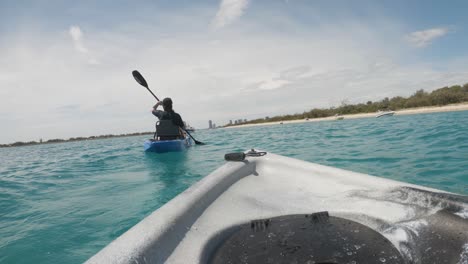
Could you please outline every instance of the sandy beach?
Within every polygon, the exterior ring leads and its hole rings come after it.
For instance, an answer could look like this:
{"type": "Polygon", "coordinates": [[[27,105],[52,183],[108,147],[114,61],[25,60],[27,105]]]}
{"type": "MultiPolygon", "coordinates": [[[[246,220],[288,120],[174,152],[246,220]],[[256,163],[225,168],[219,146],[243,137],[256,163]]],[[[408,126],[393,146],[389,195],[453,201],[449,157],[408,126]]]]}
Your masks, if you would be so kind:
{"type": "MultiPolygon", "coordinates": [[[[417,114],[430,113],[443,112],[460,111],[464,111],[468,110],[468,103],[463,103],[461,104],[455,104],[443,106],[423,107],[406,109],[395,111],[395,115],[406,115],[417,114]]],[[[332,117],[318,118],[303,119],[283,121],[269,122],[254,124],[248,124],[225,127],[228,128],[250,127],[253,126],[277,125],[279,124],[289,124],[309,122],[330,121],[337,120],[333,115],[332,117]]],[[[344,119],[371,118],[375,118],[378,113],[362,113],[360,114],[356,114],[342,115],[344,119]]]]}

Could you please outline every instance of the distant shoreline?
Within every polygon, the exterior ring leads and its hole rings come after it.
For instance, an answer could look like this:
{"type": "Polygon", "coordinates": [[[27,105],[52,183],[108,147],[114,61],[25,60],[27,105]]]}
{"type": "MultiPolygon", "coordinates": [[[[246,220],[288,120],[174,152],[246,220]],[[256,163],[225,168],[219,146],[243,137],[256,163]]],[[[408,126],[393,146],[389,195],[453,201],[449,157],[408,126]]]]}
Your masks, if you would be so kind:
{"type": "Polygon", "coordinates": [[[29,142],[17,142],[9,144],[0,144],[0,148],[21,147],[25,146],[40,145],[52,144],[61,143],[74,142],[83,141],[94,140],[112,138],[125,137],[136,136],[140,136],[145,135],[154,134],[154,132],[139,132],[135,133],[125,134],[113,135],[109,134],[109,135],[94,136],[86,137],[79,137],[67,139],[52,139],[42,142],[31,141],[29,142]]]}
{"type": "MultiPolygon", "coordinates": [[[[411,108],[399,110],[395,110],[395,115],[407,115],[429,113],[447,112],[464,111],[468,111],[468,103],[462,103],[458,104],[454,104],[442,106],[425,107],[411,108]]],[[[244,127],[263,126],[285,124],[303,123],[307,122],[330,121],[338,121],[334,115],[329,117],[317,118],[301,119],[282,121],[266,122],[262,123],[250,124],[232,125],[223,128],[239,128],[244,127]]],[[[367,118],[375,118],[377,113],[358,113],[360,114],[355,114],[339,115],[345,118],[344,120],[350,119],[367,118]]]]}
{"type": "MultiPolygon", "coordinates": [[[[124,137],[137,136],[153,134],[155,132],[144,132],[138,133],[114,135],[107,135],[84,137],[79,137],[67,139],[53,139],[43,142],[29,141],[31,142],[17,142],[9,144],[0,144],[0,148],[20,147],[25,146],[40,145],[60,143],[83,141],[100,139],[124,137]]],[[[395,115],[408,115],[415,114],[434,113],[443,112],[466,111],[468,110],[468,103],[460,103],[456,104],[453,104],[442,106],[425,107],[409,108],[395,111],[395,115]]],[[[249,124],[233,125],[225,127],[218,127],[223,129],[235,128],[239,128],[259,126],[263,126],[285,124],[326,121],[338,121],[334,115],[329,117],[317,118],[302,119],[268,122],[249,124]]],[[[366,113],[339,115],[345,119],[375,118],[377,113],[366,113]]]]}

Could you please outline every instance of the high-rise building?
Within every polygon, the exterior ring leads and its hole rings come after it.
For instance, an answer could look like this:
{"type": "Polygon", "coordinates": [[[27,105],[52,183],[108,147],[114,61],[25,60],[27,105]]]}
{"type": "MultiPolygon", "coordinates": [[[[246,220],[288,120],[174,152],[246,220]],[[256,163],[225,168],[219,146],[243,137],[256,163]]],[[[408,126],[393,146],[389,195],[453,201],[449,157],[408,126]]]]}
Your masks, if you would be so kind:
{"type": "Polygon", "coordinates": [[[209,120],[208,124],[209,122],[209,129],[212,129],[213,127],[212,120],[209,120]]]}

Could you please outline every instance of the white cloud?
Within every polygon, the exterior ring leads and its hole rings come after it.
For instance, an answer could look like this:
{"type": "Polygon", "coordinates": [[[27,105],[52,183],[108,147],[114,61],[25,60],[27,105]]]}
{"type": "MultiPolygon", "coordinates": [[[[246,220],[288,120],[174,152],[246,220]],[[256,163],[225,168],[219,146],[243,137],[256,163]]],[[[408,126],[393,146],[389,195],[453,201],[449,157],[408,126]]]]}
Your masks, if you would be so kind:
{"type": "Polygon", "coordinates": [[[449,28],[440,27],[436,27],[438,28],[433,28],[420,31],[413,32],[406,36],[407,41],[408,41],[413,45],[416,47],[421,47],[419,48],[425,47],[431,43],[432,41],[445,35],[449,32],[449,28]]]}
{"type": "Polygon", "coordinates": [[[75,50],[87,57],[87,63],[90,65],[100,65],[100,61],[95,58],[91,56],[89,50],[84,46],[83,39],[84,39],[82,29],[78,26],[71,26],[69,29],[69,33],[72,39],[75,50]]]}
{"type": "Polygon", "coordinates": [[[243,14],[248,5],[249,0],[221,0],[220,6],[216,15],[212,22],[213,26],[218,29],[223,27],[233,22],[243,14]]]}
{"type": "Polygon", "coordinates": [[[290,81],[278,79],[280,80],[272,80],[266,81],[261,83],[258,87],[261,90],[272,90],[280,88],[289,83],[291,82],[288,82],[290,81]]]}
{"type": "Polygon", "coordinates": [[[83,53],[87,53],[88,51],[89,50],[85,48],[83,42],[83,34],[79,26],[71,26],[69,30],[69,33],[73,41],[74,46],[77,51],[83,53]]]}
{"type": "Polygon", "coordinates": [[[88,60],[88,64],[93,65],[99,65],[100,63],[97,59],[93,58],[91,58],[88,60]]]}

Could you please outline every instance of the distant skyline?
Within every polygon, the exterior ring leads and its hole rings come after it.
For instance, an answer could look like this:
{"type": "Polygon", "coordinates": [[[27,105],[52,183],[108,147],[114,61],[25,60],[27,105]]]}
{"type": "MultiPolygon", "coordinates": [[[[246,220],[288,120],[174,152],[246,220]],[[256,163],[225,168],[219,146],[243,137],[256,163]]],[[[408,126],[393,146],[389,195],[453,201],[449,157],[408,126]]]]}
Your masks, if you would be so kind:
{"type": "Polygon", "coordinates": [[[24,141],[152,131],[156,119],[150,112],[155,99],[132,79],[131,71],[137,69],[143,74],[158,98],[172,97],[175,110],[195,128],[207,128],[207,118],[220,126],[241,118],[250,119],[305,111],[317,107],[337,106],[344,100],[354,103],[399,95],[407,96],[419,89],[431,90],[446,86],[468,83],[468,16],[468,1],[461,0],[443,1],[378,1],[368,0],[344,1],[273,0],[131,1],[50,1],[0,1],[0,144],[24,141]]]}

